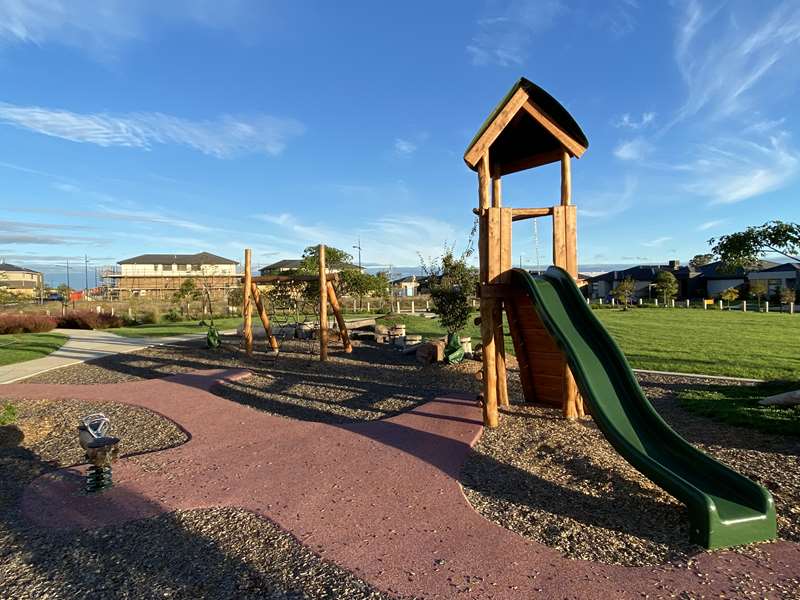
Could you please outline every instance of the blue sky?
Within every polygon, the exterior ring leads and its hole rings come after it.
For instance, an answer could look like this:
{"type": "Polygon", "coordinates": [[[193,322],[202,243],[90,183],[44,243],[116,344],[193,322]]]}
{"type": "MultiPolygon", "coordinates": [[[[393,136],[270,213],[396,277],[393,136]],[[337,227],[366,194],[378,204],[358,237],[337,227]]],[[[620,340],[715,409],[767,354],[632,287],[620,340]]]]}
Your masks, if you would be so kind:
{"type": "MultiPolygon", "coordinates": [[[[573,165],[574,199],[579,208],[580,264],[655,263],[707,251],[708,238],[772,219],[800,220],[798,131],[800,31],[800,5],[796,2],[696,2],[646,3],[641,0],[502,2],[341,2],[70,0],[0,0],[0,258],[44,269],[55,283],[67,258],[102,265],[142,253],[211,251],[240,261],[243,247],[252,247],[257,264],[299,255],[305,246],[321,242],[350,249],[361,236],[365,264],[418,265],[417,253],[437,255],[446,241],[462,246],[470,229],[477,197],[476,177],[462,162],[465,146],[492,108],[519,76],[526,76],[563,102],[590,138],[590,150],[573,165]]],[[[504,178],[504,202],[516,207],[553,205],[558,199],[558,166],[554,165],[504,178]]],[[[514,225],[514,258],[532,265],[536,251],[530,221],[514,225]]],[[[539,262],[550,262],[548,221],[539,223],[539,262]]]]}

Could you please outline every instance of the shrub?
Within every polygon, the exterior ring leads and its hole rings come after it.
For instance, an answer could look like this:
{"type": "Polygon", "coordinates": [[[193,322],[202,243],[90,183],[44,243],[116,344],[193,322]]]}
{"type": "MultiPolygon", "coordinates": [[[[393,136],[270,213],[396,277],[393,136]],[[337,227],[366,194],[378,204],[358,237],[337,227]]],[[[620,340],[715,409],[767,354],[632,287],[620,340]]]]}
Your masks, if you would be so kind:
{"type": "Polygon", "coordinates": [[[153,310],[149,310],[140,314],[138,318],[138,324],[154,324],[158,323],[159,317],[157,312],[153,310]]]}
{"type": "Polygon", "coordinates": [[[164,322],[173,323],[182,321],[183,317],[179,311],[174,308],[170,308],[166,313],[162,315],[161,320],[164,322]]]}
{"type": "Polygon", "coordinates": [[[14,423],[17,418],[17,409],[13,404],[7,403],[0,410],[0,426],[8,425],[14,423]]]}
{"type": "Polygon", "coordinates": [[[58,320],[58,326],[62,328],[71,329],[103,329],[119,327],[123,326],[123,318],[107,314],[100,314],[90,311],[71,311],[58,320]]]}
{"type": "Polygon", "coordinates": [[[35,314],[16,315],[10,314],[0,315],[0,334],[36,333],[49,331],[56,327],[56,320],[48,316],[35,314]]]}

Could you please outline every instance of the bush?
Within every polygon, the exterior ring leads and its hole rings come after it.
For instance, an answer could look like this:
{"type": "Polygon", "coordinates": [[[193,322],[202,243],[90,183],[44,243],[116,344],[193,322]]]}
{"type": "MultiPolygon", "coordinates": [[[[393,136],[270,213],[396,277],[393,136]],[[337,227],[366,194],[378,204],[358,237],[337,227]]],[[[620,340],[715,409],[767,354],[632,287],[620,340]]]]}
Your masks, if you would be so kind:
{"type": "Polygon", "coordinates": [[[15,406],[10,403],[6,403],[0,410],[0,426],[12,424],[16,421],[17,417],[17,410],[15,406]]]}
{"type": "Polygon", "coordinates": [[[150,310],[142,313],[138,318],[138,324],[154,324],[158,323],[159,317],[158,313],[154,310],[150,310]]]}
{"type": "Polygon", "coordinates": [[[182,321],[183,317],[179,311],[174,308],[170,308],[166,313],[162,315],[161,319],[163,322],[174,323],[182,321]]]}
{"type": "Polygon", "coordinates": [[[71,329],[103,329],[121,327],[123,324],[123,318],[107,314],[100,314],[90,311],[71,311],[58,320],[58,326],[62,328],[71,329]]]}
{"type": "Polygon", "coordinates": [[[44,315],[32,314],[18,315],[6,314],[0,316],[0,334],[40,333],[50,331],[56,327],[56,320],[50,317],[44,315]]]}

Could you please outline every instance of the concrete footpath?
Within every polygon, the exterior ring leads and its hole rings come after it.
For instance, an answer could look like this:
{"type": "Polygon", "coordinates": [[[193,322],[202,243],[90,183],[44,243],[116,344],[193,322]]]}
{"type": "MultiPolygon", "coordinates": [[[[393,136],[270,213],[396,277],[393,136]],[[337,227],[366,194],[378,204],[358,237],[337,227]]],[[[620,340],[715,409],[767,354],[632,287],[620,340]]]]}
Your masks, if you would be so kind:
{"type": "Polygon", "coordinates": [[[59,349],[45,357],[23,362],[0,366],[0,384],[10,383],[48,371],[114,354],[133,352],[147,347],[197,339],[204,337],[205,333],[178,335],[180,336],[160,337],[126,338],[109,332],[98,330],[56,329],[52,331],[68,336],[69,340],[59,349]]]}

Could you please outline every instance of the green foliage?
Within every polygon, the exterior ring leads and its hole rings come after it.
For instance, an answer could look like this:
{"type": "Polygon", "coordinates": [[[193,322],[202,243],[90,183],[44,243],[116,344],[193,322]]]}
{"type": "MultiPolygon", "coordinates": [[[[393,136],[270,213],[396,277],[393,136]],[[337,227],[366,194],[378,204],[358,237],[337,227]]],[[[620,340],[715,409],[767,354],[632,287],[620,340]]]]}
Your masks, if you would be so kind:
{"type": "Polygon", "coordinates": [[[709,253],[704,254],[699,254],[694,256],[689,262],[689,266],[695,269],[710,264],[714,259],[714,255],[709,253]]]}
{"type": "Polygon", "coordinates": [[[233,306],[241,308],[243,304],[243,287],[236,287],[231,289],[228,293],[227,300],[229,306],[233,306]]]}
{"type": "Polygon", "coordinates": [[[388,296],[388,288],[389,284],[388,279],[384,274],[373,275],[357,270],[348,269],[339,273],[339,280],[337,294],[343,296],[357,296],[384,297],[388,296]]]}
{"type": "Polygon", "coordinates": [[[0,426],[12,424],[16,422],[17,416],[17,410],[15,406],[10,403],[6,403],[0,410],[0,426]]]}
{"type": "Polygon", "coordinates": [[[173,323],[183,321],[183,316],[179,311],[174,308],[170,308],[166,313],[161,316],[161,322],[173,323]]]}
{"type": "MultiPolygon", "coordinates": [[[[346,265],[352,265],[353,256],[343,250],[330,246],[326,246],[325,251],[326,267],[329,269],[341,269],[346,265]]],[[[319,273],[319,250],[318,246],[308,246],[303,252],[301,265],[298,270],[304,273],[311,274],[319,273]]]]}
{"type": "Polygon", "coordinates": [[[172,302],[176,304],[190,299],[196,299],[198,291],[195,281],[192,279],[185,279],[181,284],[180,288],[173,294],[172,302]]]}
{"type": "Polygon", "coordinates": [[[761,306],[761,300],[765,298],[768,292],[768,286],[766,281],[762,280],[752,280],[749,284],[749,292],[750,296],[756,299],[758,304],[759,310],[761,306]]]}
{"type": "Polygon", "coordinates": [[[734,287],[730,287],[720,292],[720,298],[727,302],[728,306],[730,306],[730,302],[737,300],[739,296],[739,290],[734,287]]]}
{"type": "Polygon", "coordinates": [[[220,338],[219,331],[213,323],[208,326],[206,338],[207,347],[211,349],[215,349],[220,347],[220,338]]]}
{"type": "Polygon", "coordinates": [[[796,291],[791,288],[785,287],[780,290],[779,295],[779,301],[783,304],[789,304],[795,302],[796,298],[796,291]]]}
{"type": "Polygon", "coordinates": [[[70,287],[62,283],[56,289],[57,293],[61,296],[61,302],[65,307],[69,302],[69,297],[72,290],[70,287]]]}
{"type": "Polygon", "coordinates": [[[472,309],[470,300],[478,280],[478,275],[475,269],[467,264],[467,259],[473,252],[472,245],[468,244],[467,248],[460,256],[456,256],[452,247],[445,246],[443,255],[427,264],[420,256],[422,269],[429,278],[433,304],[432,311],[438,315],[441,324],[449,334],[453,334],[464,328],[469,318],[472,309]]]}
{"type": "Polygon", "coordinates": [[[669,271],[659,271],[655,278],[655,287],[662,299],[664,304],[666,305],[668,300],[676,297],[679,289],[679,284],[673,273],[669,271]]]}
{"type": "Polygon", "coordinates": [[[633,296],[635,289],[635,282],[631,277],[627,277],[619,283],[611,292],[612,297],[622,304],[623,304],[623,308],[627,309],[627,306],[630,302],[633,296]]]}
{"type": "Polygon", "coordinates": [[[154,310],[149,310],[141,313],[138,317],[137,322],[140,324],[154,324],[158,323],[159,319],[158,313],[154,310]]]}
{"type": "Polygon", "coordinates": [[[738,267],[746,269],[752,269],[757,265],[759,260],[769,252],[780,254],[794,261],[800,262],[800,224],[790,223],[774,220],[759,226],[748,227],[745,231],[733,233],[708,240],[712,247],[712,251],[719,256],[725,267],[729,270],[734,270],[738,267]]]}

